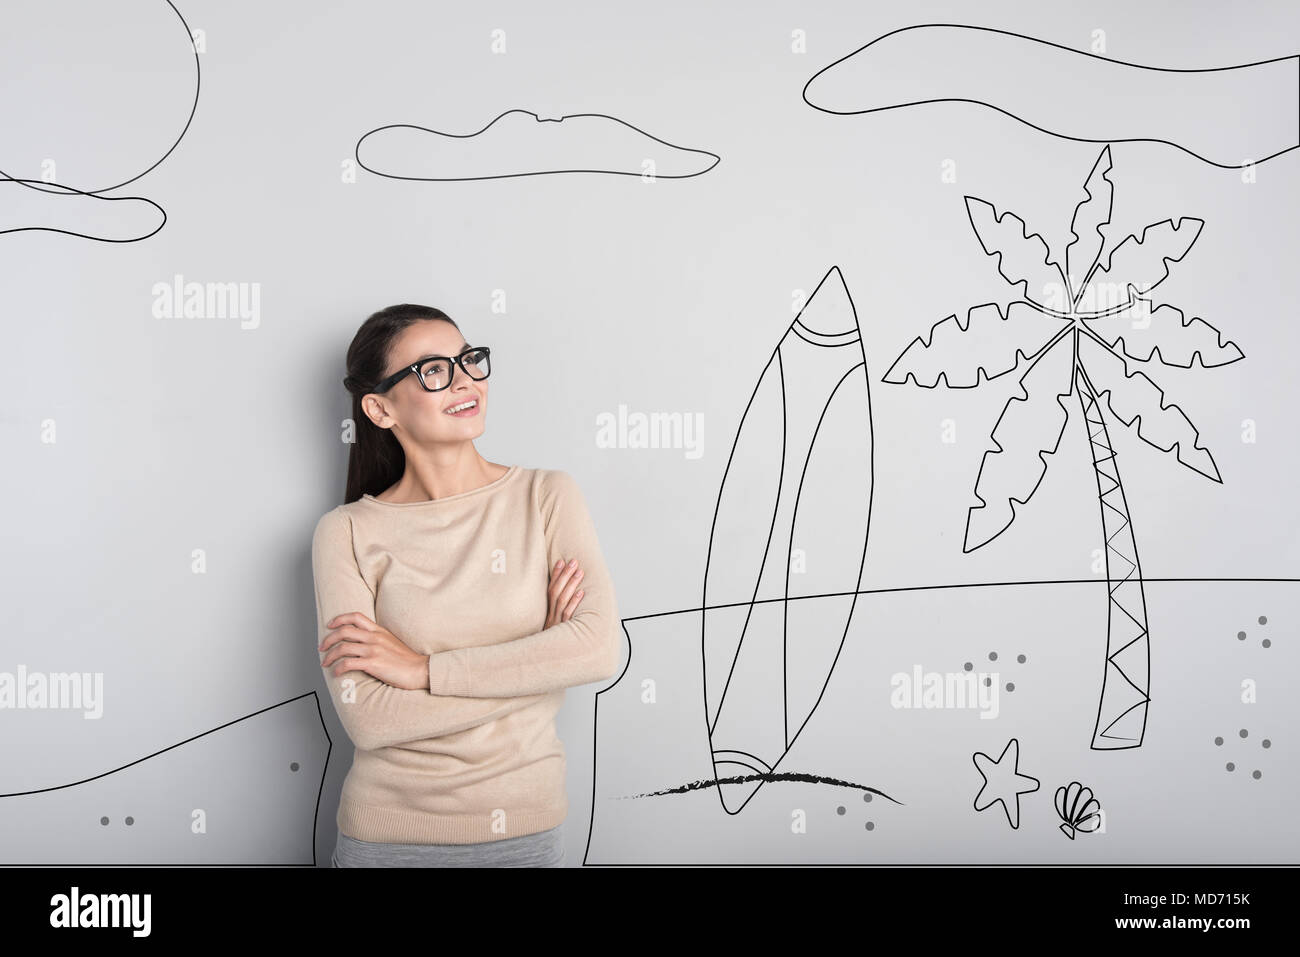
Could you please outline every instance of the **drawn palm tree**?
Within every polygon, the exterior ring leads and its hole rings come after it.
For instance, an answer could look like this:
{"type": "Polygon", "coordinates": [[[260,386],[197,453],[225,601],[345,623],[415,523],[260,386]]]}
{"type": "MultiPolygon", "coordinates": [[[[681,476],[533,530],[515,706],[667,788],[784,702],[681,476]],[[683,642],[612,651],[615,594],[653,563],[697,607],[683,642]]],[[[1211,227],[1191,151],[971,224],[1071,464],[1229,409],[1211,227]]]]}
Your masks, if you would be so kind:
{"type": "Polygon", "coordinates": [[[1022,367],[1020,394],[1011,396],[996,422],[975,483],[976,504],[969,509],[963,552],[973,551],[1005,531],[1042,482],[1068,421],[1068,398],[1077,394],[1091,447],[1104,537],[1104,569],[1109,593],[1106,659],[1092,749],[1103,750],[1137,747],[1142,744],[1147,719],[1150,663],[1147,614],[1137,547],[1102,399],[1115,419],[1134,429],[1142,440],[1217,483],[1223,481],[1209,451],[1198,444],[1199,430],[1144,371],[1130,371],[1132,360],[1191,368],[1198,356],[1202,367],[1227,365],[1244,354],[1202,318],[1185,319],[1182,310],[1143,297],[1168,277],[1169,264],[1184,259],[1205,223],[1191,216],[1158,222],[1112,245],[1108,241],[1114,191],[1109,145],[1100,154],[1084,184],[1085,197],[1075,208],[1064,259],[1054,258],[1042,235],[1029,233],[1020,217],[972,196],[965,197],[970,222],[986,254],[997,257],[998,272],[1024,297],[1001,309],[993,302],[969,308],[964,324],[955,313],[933,326],[928,337],[914,339],[884,376],[884,382],[928,387],[972,388],[1022,367]]]}

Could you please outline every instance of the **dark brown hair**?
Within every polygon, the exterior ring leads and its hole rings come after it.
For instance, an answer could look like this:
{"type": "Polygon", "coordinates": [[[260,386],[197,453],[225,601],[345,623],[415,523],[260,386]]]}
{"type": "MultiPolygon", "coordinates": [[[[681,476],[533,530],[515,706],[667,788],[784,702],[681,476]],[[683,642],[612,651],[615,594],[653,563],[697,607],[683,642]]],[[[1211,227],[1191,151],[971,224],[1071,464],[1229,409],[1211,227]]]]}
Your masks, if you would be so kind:
{"type": "Polygon", "coordinates": [[[375,425],[361,409],[361,398],[375,388],[387,371],[391,347],[401,332],[416,321],[437,320],[449,322],[459,330],[459,326],[440,309],[416,304],[400,304],[390,306],[372,314],[358,329],[346,353],[346,376],[342,383],[352,396],[352,416],[356,430],[355,441],[350,448],[344,505],[357,500],[364,494],[377,495],[399,481],[405,470],[405,454],[393,431],[375,425]]]}

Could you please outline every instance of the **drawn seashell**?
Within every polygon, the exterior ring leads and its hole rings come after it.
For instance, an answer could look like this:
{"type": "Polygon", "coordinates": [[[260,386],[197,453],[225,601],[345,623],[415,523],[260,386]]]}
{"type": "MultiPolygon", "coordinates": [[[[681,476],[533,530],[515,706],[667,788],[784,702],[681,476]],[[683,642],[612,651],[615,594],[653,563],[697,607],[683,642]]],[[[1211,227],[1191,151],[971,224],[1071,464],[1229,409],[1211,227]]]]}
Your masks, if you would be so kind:
{"type": "Polygon", "coordinates": [[[1067,786],[1059,787],[1055,793],[1055,807],[1059,817],[1063,822],[1059,829],[1070,839],[1074,841],[1076,832],[1094,832],[1100,827],[1102,820],[1100,805],[1089,788],[1078,782],[1072,782],[1067,786]]]}

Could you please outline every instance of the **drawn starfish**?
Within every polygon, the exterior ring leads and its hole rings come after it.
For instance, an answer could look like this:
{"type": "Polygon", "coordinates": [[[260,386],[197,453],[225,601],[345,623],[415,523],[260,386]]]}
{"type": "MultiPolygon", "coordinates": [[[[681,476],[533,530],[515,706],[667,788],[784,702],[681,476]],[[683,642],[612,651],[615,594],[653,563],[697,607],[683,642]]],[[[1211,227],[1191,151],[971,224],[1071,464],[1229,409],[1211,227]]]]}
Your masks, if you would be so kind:
{"type": "Polygon", "coordinates": [[[1022,355],[1029,362],[1020,375],[1021,390],[1009,399],[995,425],[974,486],[979,503],[969,509],[963,552],[971,552],[1004,532],[1044,480],[1050,456],[1057,451],[1069,415],[1065,399],[1077,394],[1088,434],[1101,509],[1109,606],[1106,663],[1092,745],[1096,750],[1138,747],[1143,741],[1149,701],[1149,647],[1146,606],[1135,538],[1102,405],[1154,449],[1174,453],[1180,463],[1216,482],[1222,481],[1210,452],[1198,443],[1200,432],[1144,371],[1130,371],[1130,359],[1190,368],[1199,356],[1202,367],[1225,365],[1244,357],[1241,351],[1201,317],[1185,320],[1182,310],[1143,297],[1169,276],[1169,264],[1184,259],[1205,223],[1190,216],[1158,222],[1108,248],[1113,194],[1109,145],[1095,161],[1071,220],[1072,241],[1055,261],[1045,240],[1010,210],[999,216],[991,203],[966,195],[969,220],[986,254],[997,257],[998,272],[1025,297],[1001,309],[994,302],[970,307],[963,324],[955,313],[933,326],[927,339],[916,337],[885,375],[884,382],[934,387],[971,388],[1019,368],[1022,355]]]}
{"type": "Polygon", "coordinates": [[[973,761],[984,782],[974,801],[975,811],[981,811],[996,803],[1001,803],[1010,825],[1014,830],[1019,828],[1019,795],[1038,791],[1040,780],[1018,772],[1018,740],[1012,737],[996,762],[987,754],[976,752],[973,756],[973,761]]]}

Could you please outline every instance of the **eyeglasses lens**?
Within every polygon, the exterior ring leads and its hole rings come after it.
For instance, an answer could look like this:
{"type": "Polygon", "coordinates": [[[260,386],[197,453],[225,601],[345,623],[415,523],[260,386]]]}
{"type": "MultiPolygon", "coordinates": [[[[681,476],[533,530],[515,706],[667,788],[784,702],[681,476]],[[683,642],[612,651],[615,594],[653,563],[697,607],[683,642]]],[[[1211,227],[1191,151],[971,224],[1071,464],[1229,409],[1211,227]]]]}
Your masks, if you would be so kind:
{"type": "MultiPolygon", "coordinates": [[[[446,359],[432,359],[420,366],[420,374],[428,388],[434,390],[444,389],[450,384],[454,363],[446,359]]],[[[461,368],[472,378],[478,380],[487,378],[490,371],[489,354],[482,350],[471,350],[460,357],[461,368]]]]}

